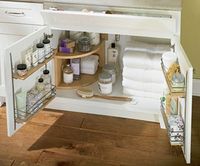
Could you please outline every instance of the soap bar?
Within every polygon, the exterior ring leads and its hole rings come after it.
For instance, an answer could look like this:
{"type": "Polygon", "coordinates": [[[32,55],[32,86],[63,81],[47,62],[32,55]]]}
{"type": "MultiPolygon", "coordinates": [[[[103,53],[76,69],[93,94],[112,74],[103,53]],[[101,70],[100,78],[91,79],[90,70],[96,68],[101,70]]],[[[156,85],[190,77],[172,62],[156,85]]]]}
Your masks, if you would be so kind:
{"type": "Polygon", "coordinates": [[[66,53],[73,53],[74,49],[73,48],[59,47],[59,52],[66,53]]]}
{"type": "Polygon", "coordinates": [[[61,40],[60,45],[62,47],[70,48],[74,48],[75,46],[75,41],[68,39],[64,39],[66,40],[61,40]]]}

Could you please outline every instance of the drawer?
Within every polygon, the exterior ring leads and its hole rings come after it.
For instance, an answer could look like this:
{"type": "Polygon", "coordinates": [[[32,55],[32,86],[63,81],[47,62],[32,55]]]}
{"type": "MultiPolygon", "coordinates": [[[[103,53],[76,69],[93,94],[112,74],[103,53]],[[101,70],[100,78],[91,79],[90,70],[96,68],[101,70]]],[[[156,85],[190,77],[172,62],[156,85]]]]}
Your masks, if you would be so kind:
{"type": "Polygon", "coordinates": [[[40,12],[43,8],[43,4],[35,3],[30,3],[16,2],[12,2],[0,1],[0,13],[1,17],[0,18],[0,22],[9,23],[15,23],[28,24],[43,25],[43,20],[41,15],[40,12]]]}

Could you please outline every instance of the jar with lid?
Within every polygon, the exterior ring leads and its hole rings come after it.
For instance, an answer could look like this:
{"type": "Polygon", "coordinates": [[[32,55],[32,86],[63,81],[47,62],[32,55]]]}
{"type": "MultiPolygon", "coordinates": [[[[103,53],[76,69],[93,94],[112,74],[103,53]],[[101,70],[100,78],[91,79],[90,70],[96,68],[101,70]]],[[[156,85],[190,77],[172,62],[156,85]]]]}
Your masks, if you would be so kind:
{"type": "Polygon", "coordinates": [[[98,83],[99,88],[99,92],[104,95],[107,95],[112,93],[112,76],[111,74],[106,72],[103,72],[99,74],[98,83]]]}
{"type": "Polygon", "coordinates": [[[51,77],[49,73],[50,73],[49,70],[45,69],[43,72],[43,74],[41,78],[43,78],[45,88],[45,92],[46,91],[50,92],[51,88],[51,77]]]}
{"type": "Polygon", "coordinates": [[[45,51],[44,44],[43,43],[39,43],[35,46],[37,47],[38,59],[39,64],[40,63],[44,62],[45,58],[45,51]]]}
{"type": "Polygon", "coordinates": [[[27,65],[25,64],[18,64],[17,67],[17,73],[19,76],[23,76],[26,75],[27,71],[27,65]]]}
{"type": "Polygon", "coordinates": [[[90,38],[91,42],[91,45],[98,45],[100,42],[100,34],[98,33],[89,33],[90,38]]]}
{"type": "Polygon", "coordinates": [[[107,72],[111,74],[112,76],[112,83],[114,84],[116,81],[116,72],[114,64],[106,64],[105,66],[104,64],[103,71],[106,72],[107,72]]]}
{"type": "Polygon", "coordinates": [[[63,66],[62,71],[63,69],[63,79],[64,83],[69,84],[73,82],[73,71],[70,65],[70,64],[65,65],[67,66],[63,66]]]}
{"type": "Polygon", "coordinates": [[[91,51],[91,45],[90,38],[88,33],[84,32],[85,33],[81,33],[83,34],[79,37],[78,42],[78,51],[83,52],[87,52],[91,51]]]}
{"type": "Polygon", "coordinates": [[[36,83],[36,87],[38,91],[39,92],[40,92],[44,91],[45,87],[44,83],[44,79],[43,78],[39,78],[37,84],[36,83]]]}
{"type": "Polygon", "coordinates": [[[51,53],[51,49],[50,40],[46,37],[43,41],[45,52],[45,58],[49,58],[52,54],[51,53]]]}
{"type": "Polygon", "coordinates": [[[75,58],[77,59],[72,59],[70,60],[72,71],[73,69],[73,79],[75,80],[79,80],[80,79],[81,69],[81,59],[79,58],[75,58]]]}

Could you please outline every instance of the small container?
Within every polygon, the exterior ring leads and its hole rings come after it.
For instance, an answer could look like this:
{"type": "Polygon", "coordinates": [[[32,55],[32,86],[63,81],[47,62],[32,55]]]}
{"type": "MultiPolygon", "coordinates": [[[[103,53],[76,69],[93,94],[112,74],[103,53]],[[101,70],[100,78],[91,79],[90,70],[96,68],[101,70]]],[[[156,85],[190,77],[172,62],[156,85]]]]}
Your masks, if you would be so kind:
{"type": "Polygon", "coordinates": [[[91,40],[91,45],[98,45],[100,42],[100,34],[98,33],[89,33],[89,36],[91,40]]]}
{"type": "Polygon", "coordinates": [[[45,51],[44,44],[43,43],[39,43],[35,46],[37,47],[38,59],[39,64],[40,63],[44,62],[45,58],[45,51]]]}
{"type": "Polygon", "coordinates": [[[27,65],[25,64],[18,64],[17,67],[17,72],[19,76],[23,76],[26,75],[27,71],[27,65]]]}
{"type": "Polygon", "coordinates": [[[50,91],[51,89],[51,77],[49,73],[50,73],[49,70],[48,71],[47,69],[43,71],[43,73],[42,77],[44,81],[45,89],[45,91],[50,91]]]}
{"type": "Polygon", "coordinates": [[[80,76],[81,72],[81,59],[79,58],[75,58],[77,59],[72,59],[70,60],[72,71],[73,69],[73,79],[75,80],[79,80],[81,75],[80,76]]]}
{"type": "Polygon", "coordinates": [[[33,50],[32,57],[32,66],[36,67],[38,64],[39,57],[38,56],[38,51],[36,49],[34,52],[33,50]]]}
{"type": "Polygon", "coordinates": [[[73,71],[70,65],[71,64],[68,64],[64,67],[63,65],[63,79],[64,83],[69,84],[73,82],[73,71]]]}
{"type": "Polygon", "coordinates": [[[106,64],[105,66],[104,64],[103,71],[106,72],[107,72],[112,75],[112,83],[114,84],[116,81],[116,72],[114,64],[106,64]]]}
{"type": "Polygon", "coordinates": [[[172,86],[175,87],[184,87],[185,83],[183,82],[185,82],[185,78],[184,77],[181,73],[177,72],[172,76],[172,86]]]}
{"type": "Polygon", "coordinates": [[[26,63],[27,69],[28,70],[31,68],[32,64],[32,49],[30,49],[32,48],[28,49],[25,55],[24,60],[25,65],[26,63]]]}
{"type": "Polygon", "coordinates": [[[103,72],[99,74],[98,84],[99,88],[99,92],[104,95],[107,95],[112,93],[112,76],[111,74],[106,72],[103,72]]]}
{"type": "Polygon", "coordinates": [[[87,52],[91,51],[91,45],[90,38],[88,34],[89,33],[84,32],[80,37],[78,40],[78,51],[83,52],[87,52]]]}
{"type": "Polygon", "coordinates": [[[45,90],[44,79],[43,78],[39,78],[37,84],[36,83],[36,87],[39,93],[40,92],[41,92],[45,90]]]}
{"type": "Polygon", "coordinates": [[[52,55],[51,50],[50,40],[47,38],[46,37],[43,41],[45,52],[45,58],[48,58],[52,55]]]}

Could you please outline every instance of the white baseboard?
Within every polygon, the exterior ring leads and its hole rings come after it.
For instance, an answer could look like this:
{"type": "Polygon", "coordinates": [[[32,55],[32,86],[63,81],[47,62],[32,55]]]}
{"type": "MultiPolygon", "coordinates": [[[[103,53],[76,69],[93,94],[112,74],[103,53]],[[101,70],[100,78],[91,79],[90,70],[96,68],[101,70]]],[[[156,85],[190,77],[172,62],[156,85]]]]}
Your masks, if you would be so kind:
{"type": "Polygon", "coordinates": [[[193,79],[193,96],[200,96],[200,79],[193,79]]]}

